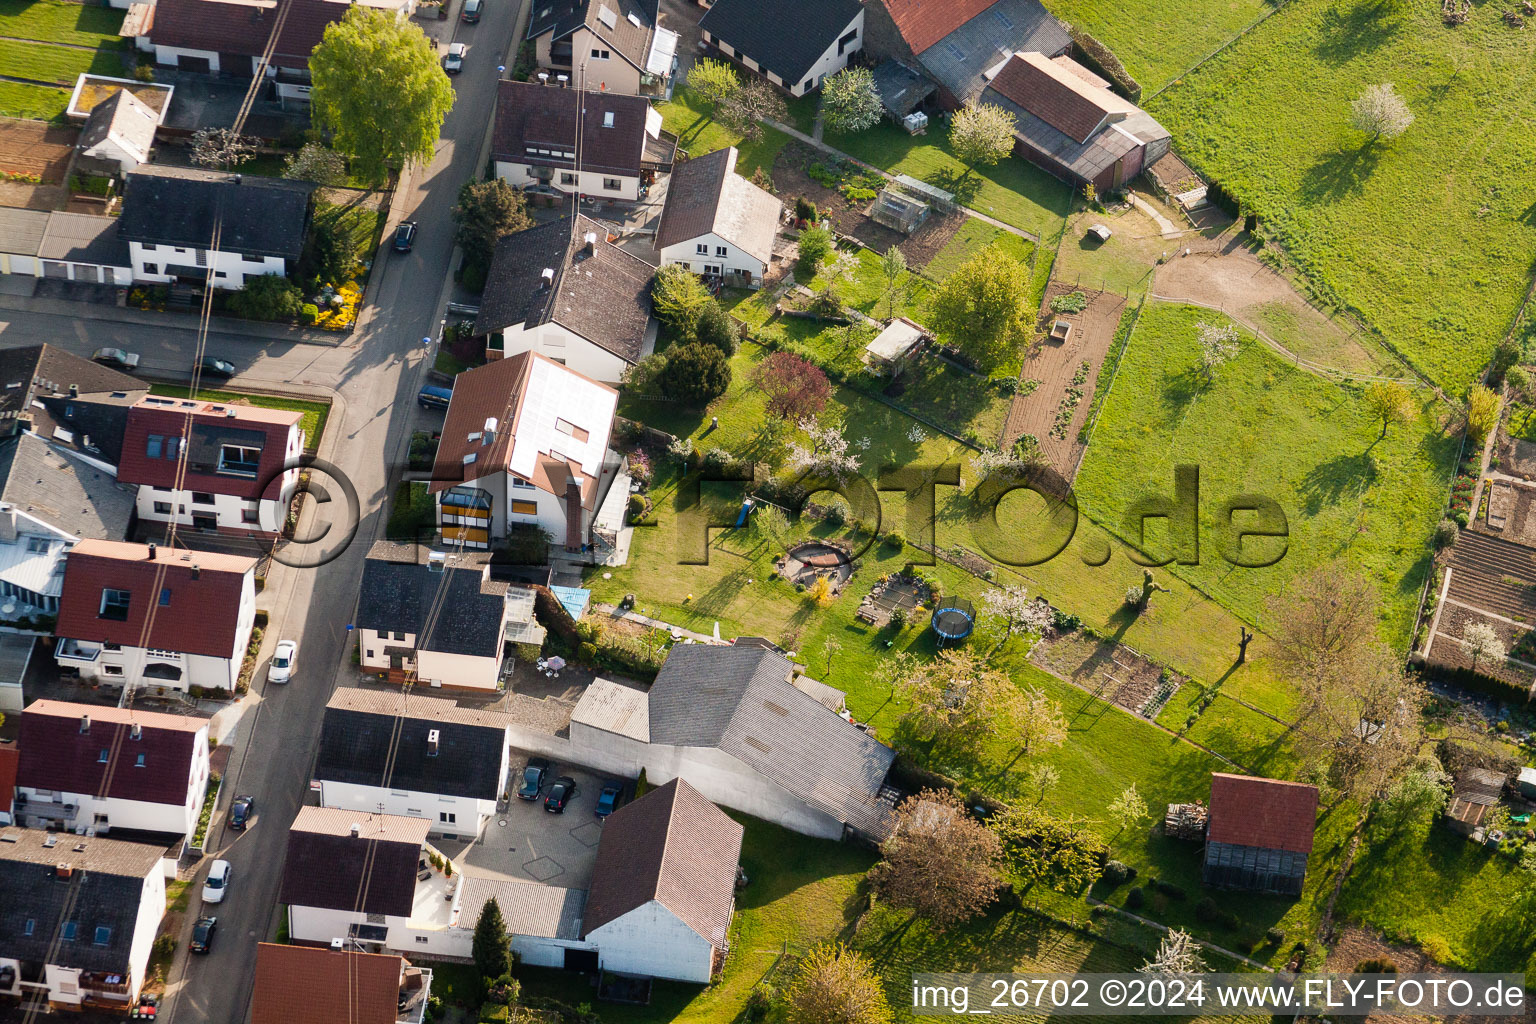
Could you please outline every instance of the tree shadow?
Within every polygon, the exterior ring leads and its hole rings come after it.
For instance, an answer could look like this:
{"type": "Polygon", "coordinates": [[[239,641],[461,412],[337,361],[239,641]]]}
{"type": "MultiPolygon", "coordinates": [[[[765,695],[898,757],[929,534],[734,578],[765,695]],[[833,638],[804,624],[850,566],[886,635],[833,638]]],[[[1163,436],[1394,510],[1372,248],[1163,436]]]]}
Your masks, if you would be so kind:
{"type": "Polygon", "coordinates": [[[1334,202],[1361,192],[1380,158],[1381,148],[1371,141],[1352,149],[1340,149],[1319,158],[1307,171],[1300,190],[1302,198],[1309,203],[1334,202]]]}
{"type": "Polygon", "coordinates": [[[1309,516],[1315,516],[1325,504],[1336,504],[1344,497],[1357,494],[1374,484],[1377,474],[1375,461],[1370,451],[1349,455],[1340,455],[1312,467],[1303,477],[1298,488],[1304,498],[1305,509],[1309,516]]]}
{"type": "Polygon", "coordinates": [[[1381,0],[1360,0],[1346,10],[1340,5],[1332,8],[1323,15],[1321,37],[1314,50],[1320,60],[1330,64],[1342,64],[1385,43],[1401,29],[1403,20],[1381,0]]]}
{"type": "Polygon", "coordinates": [[[928,183],[953,194],[960,205],[970,205],[980,191],[982,184],[982,178],[973,171],[955,170],[948,168],[942,168],[932,173],[925,179],[928,183]]]}
{"type": "Polygon", "coordinates": [[[1191,402],[1207,389],[1208,383],[1202,374],[1194,367],[1187,367],[1181,370],[1170,372],[1165,372],[1161,397],[1170,421],[1182,413],[1191,402]]]}

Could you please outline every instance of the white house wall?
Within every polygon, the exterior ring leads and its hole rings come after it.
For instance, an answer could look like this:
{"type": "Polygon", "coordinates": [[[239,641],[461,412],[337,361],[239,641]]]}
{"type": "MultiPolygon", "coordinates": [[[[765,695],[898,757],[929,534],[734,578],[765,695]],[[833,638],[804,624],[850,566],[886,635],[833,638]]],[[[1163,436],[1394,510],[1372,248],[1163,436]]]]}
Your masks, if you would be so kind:
{"type": "MultiPolygon", "coordinates": [[[[50,810],[60,803],[76,806],[74,825],[95,828],[105,835],[113,829],[129,829],[180,835],[190,838],[194,832],[209,779],[209,754],[206,729],[199,732],[195,738],[185,802],[181,805],[133,800],[51,790],[44,790],[48,795],[40,796],[37,787],[19,787],[18,791],[26,795],[28,805],[42,805],[50,810]],[[95,818],[98,814],[107,816],[104,824],[99,824],[95,818]]],[[[135,772],[134,743],[130,741],[120,747],[118,771],[135,772]]]]}
{"type": "Polygon", "coordinates": [[[220,73],[220,55],[214,51],[201,50],[168,46],[155,44],[153,48],[154,52],[154,63],[162,65],[177,65],[181,56],[208,60],[210,73],[220,73]]]}
{"type": "MultiPolygon", "coordinates": [[[[321,780],[320,802],[322,806],[352,810],[362,813],[379,813],[382,805],[384,814],[427,819],[431,822],[430,835],[469,839],[478,834],[486,819],[495,813],[496,801],[463,796],[444,796],[416,791],[398,791],[381,787],[321,780]],[[444,812],[455,816],[454,823],[443,823],[441,816],[444,812]]],[[[505,785],[506,762],[504,754],[499,790],[505,785]]]]}
{"type": "Polygon", "coordinates": [[[424,650],[419,650],[417,654],[417,673],[418,685],[457,687],[486,691],[496,691],[499,681],[500,660],[496,658],[454,654],[424,650]]]}
{"type": "MultiPolygon", "coordinates": [[[[361,666],[365,669],[386,670],[390,668],[389,656],[385,652],[384,647],[408,648],[415,649],[417,637],[412,633],[405,633],[403,639],[392,639],[395,631],[390,631],[388,636],[378,630],[370,629],[362,629],[359,644],[361,666]]],[[[411,657],[402,667],[415,670],[415,658],[411,657]]]]}
{"type": "Polygon", "coordinates": [[[555,323],[548,323],[526,330],[520,325],[509,326],[502,331],[504,355],[509,358],[525,351],[532,350],[599,382],[617,386],[629,364],[622,358],[555,323]]]}
{"type": "Polygon", "coordinates": [[[714,949],[709,942],[656,901],[653,900],[586,934],[588,941],[598,947],[600,969],[627,974],[635,974],[694,983],[709,983],[714,949]]]}
{"type": "Polygon", "coordinates": [[[141,893],[140,904],[129,954],[130,968],[130,986],[128,1003],[136,1003],[140,988],[146,977],[148,963],[157,932],[166,907],[166,894],[164,873],[158,866],[146,876],[141,893]]]}
{"type": "Polygon", "coordinates": [[[169,283],[175,279],[164,271],[168,265],[188,267],[203,273],[208,267],[197,264],[197,254],[203,251],[214,272],[214,287],[236,291],[244,287],[247,278],[272,274],[281,275],[286,274],[286,262],[281,256],[248,257],[232,252],[129,242],[134,281],[140,283],[169,283]]]}
{"type": "Polygon", "coordinates": [[[754,283],[760,283],[766,268],[764,263],[717,234],[710,233],[665,247],[659,253],[662,265],[681,264],[698,273],[706,273],[706,267],[722,268],[725,273],[744,273],[750,276],[754,283]],[[697,245],[706,245],[708,255],[697,252],[697,245]],[[726,257],[717,256],[720,247],[726,248],[726,257]]]}
{"type": "Polygon", "coordinates": [[[535,184],[545,185],[567,194],[579,192],[590,198],[636,201],[639,197],[640,178],[638,174],[630,174],[541,167],[540,170],[552,170],[552,176],[547,179],[536,176],[530,163],[497,159],[496,164],[496,175],[518,189],[535,184]],[[617,187],[609,187],[610,183],[616,183],[617,187]]]}
{"type": "Polygon", "coordinates": [[[797,97],[802,96],[820,86],[824,78],[846,67],[851,56],[862,48],[864,40],[864,13],[861,9],[852,21],[840,31],[829,46],[799,81],[787,84],[778,74],[764,70],[755,60],[738,50],[728,42],[706,30],[701,33],[705,40],[739,61],[750,70],[763,74],[771,83],[781,86],[797,97]],[[847,44],[843,52],[839,54],[837,40],[851,30],[857,31],[857,36],[847,44]]]}
{"type": "MultiPolygon", "coordinates": [[[[257,523],[244,522],[244,513],[247,499],[227,494],[212,494],[214,501],[210,504],[193,501],[191,489],[178,491],[153,487],[146,484],[139,486],[136,501],[137,515],[142,520],[165,523],[175,522],[182,526],[192,527],[195,516],[213,516],[220,531],[277,535],[286,517],[287,501],[283,499],[264,499],[257,502],[257,523]],[[170,512],[157,509],[156,503],[170,504],[170,512]]],[[[297,474],[296,470],[284,474],[281,492],[290,496],[297,474]]]]}

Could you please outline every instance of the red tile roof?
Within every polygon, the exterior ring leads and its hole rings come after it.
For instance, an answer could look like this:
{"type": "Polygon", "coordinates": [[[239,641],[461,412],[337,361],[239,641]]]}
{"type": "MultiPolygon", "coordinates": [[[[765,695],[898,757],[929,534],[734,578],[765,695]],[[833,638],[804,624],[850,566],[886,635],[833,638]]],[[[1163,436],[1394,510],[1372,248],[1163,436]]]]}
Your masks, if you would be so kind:
{"type": "Polygon", "coordinates": [[[277,498],[290,435],[302,418],[299,412],[240,405],[148,396],[129,409],[118,476],[120,483],[175,489],[178,459],[169,439],[188,438],[187,469],[180,489],[236,496],[248,500],[277,498]],[[220,449],[226,442],[261,448],[257,471],[251,477],[218,472],[220,449]],[[150,437],[158,437],[159,458],[150,456],[148,446],[150,437]]]}
{"type": "Polygon", "coordinates": [[[255,983],[252,995],[251,1024],[393,1024],[400,1018],[397,1010],[403,959],[396,955],[386,955],[301,946],[258,943],[255,983]]]}
{"type": "MultiPolygon", "coordinates": [[[[150,37],[154,44],[255,57],[263,52],[277,14],[277,2],[270,0],[164,0],[156,4],[150,37]]],[[[274,51],[273,63],[285,67],[306,68],[309,56],[322,39],[326,26],[342,19],[350,5],[342,0],[284,0],[289,10],[274,51]]]]}
{"type": "Polygon", "coordinates": [[[40,699],[27,707],[21,718],[20,739],[21,756],[16,778],[16,785],[69,793],[99,794],[114,798],[177,805],[187,803],[198,733],[208,728],[207,719],[40,699]],[[102,751],[115,751],[115,759],[110,753],[106,764],[101,761],[102,751]],[[132,739],[132,725],[140,726],[139,740],[132,739]],[[82,720],[89,716],[89,726],[82,731],[82,720]],[[145,756],[142,768],[138,764],[139,755],[145,756]]]}
{"type": "Polygon", "coordinates": [[[68,555],[55,636],[87,642],[106,642],[222,657],[233,657],[245,575],[254,570],[256,559],[219,553],[158,549],[153,560],[147,545],[87,539],[78,542],[68,555]],[[103,589],[129,590],[130,602],[125,621],[100,617],[103,589]],[[161,591],[169,589],[168,603],[160,604],[161,591]]]}
{"type": "Polygon", "coordinates": [[[0,812],[11,812],[19,760],[19,750],[13,743],[5,746],[0,746],[0,812]]]}
{"type": "Polygon", "coordinates": [[[1299,783],[1225,773],[1213,773],[1207,840],[1235,845],[1310,854],[1313,847],[1318,797],[1318,787],[1299,783]]]}
{"type": "Polygon", "coordinates": [[[886,8],[901,35],[915,54],[930,48],[952,32],[992,6],[997,0],[884,0],[886,8]]]}
{"type": "Polygon", "coordinates": [[[1097,87],[1057,62],[1037,52],[1015,53],[992,80],[991,87],[1004,97],[1080,143],[1086,143],[1106,117],[1127,112],[1132,106],[1107,89],[1097,87]]]}

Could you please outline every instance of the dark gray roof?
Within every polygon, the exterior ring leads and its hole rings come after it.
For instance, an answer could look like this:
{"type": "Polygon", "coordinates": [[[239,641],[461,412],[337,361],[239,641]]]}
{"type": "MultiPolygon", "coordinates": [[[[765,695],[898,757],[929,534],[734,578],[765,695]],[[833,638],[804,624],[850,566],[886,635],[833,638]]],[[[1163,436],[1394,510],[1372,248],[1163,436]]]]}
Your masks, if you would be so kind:
{"type": "Polygon", "coordinates": [[[800,83],[821,55],[841,37],[862,10],[859,0],[819,0],[812,4],[800,0],[717,0],[700,21],[700,27],[776,74],[788,85],[800,83]]]}
{"type": "Polygon", "coordinates": [[[1015,137],[1026,147],[1064,171],[1084,181],[1090,181],[1137,147],[1159,138],[1169,138],[1169,133],[1149,115],[1138,109],[1115,126],[1105,126],[1082,144],[989,86],[982,94],[981,101],[999,106],[1013,114],[1016,118],[1015,137]]]}
{"type": "Polygon", "coordinates": [[[486,579],[485,556],[450,555],[443,572],[434,572],[425,561],[409,561],[411,549],[389,545],[372,549],[365,563],[356,625],[365,629],[399,631],[416,635],[418,649],[492,658],[501,650],[506,582],[486,579]]]}
{"type": "Polygon", "coordinates": [[[323,781],[398,789],[441,795],[491,800],[497,798],[506,740],[505,726],[467,724],[413,711],[398,694],[389,694],[393,709],[363,710],[332,706],[325,711],[315,777],[323,781]],[[439,735],[437,756],[428,756],[428,733],[435,729],[439,735]],[[392,743],[397,745],[392,766],[388,758],[392,743]]]}
{"type": "Polygon", "coordinates": [[[158,870],[163,851],[153,845],[11,827],[0,829],[0,936],[4,936],[3,956],[99,972],[127,971],[145,877],[158,870]],[[60,930],[71,921],[75,924],[73,940],[63,940],[60,930]],[[70,878],[59,878],[57,868],[61,864],[71,865],[70,878]],[[109,929],[102,943],[96,942],[99,928],[109,929]],[[56,953],[49,957],[54,939],[61,939],[56,953]]]}
{"type": "Polygon", "coordinates": [[[38,254],[51,214],[47,211],[0,207],[0,250],[9,254],[34,256],[38,254]]]}
{"type": "Polygon", "coordinates": [[[607,226],[579,214],[574,221],[561,219],[501,238],[497,243],[475,328],[480,334],[522,323],[530,328],[553,321],[628,362],[639,361],[651,316],[650,285],[656,268],[607,241],[607,226]],[[598,235],[594,253],[586,254],[583,239],[588,232],[598,235]],[[554,270],[555,286],[544,287],[543,270],[554,270]]]}
{"type": "Polygon", "coordinates": [[[405,917],[412,913],[419,861],[431,822],[424,818],[367,814],[341,809],[303,806],[290,828],[279,901],[291,905],[405,917]],[[358,825],[358,836],[351,835],[351,826],[358,825]]]}
{"type": "Polygon", "coordinates": [[[706,645],[677,645],[671,651],[649,693],[651,744],[717,748],[746,764],[800,800],[871,835],[884,833],[887,806],[877,799],[895,753],[838,716],[814,698],[790,685],[791,664],[782,654],[762,648],[706,645]]]}
{"type": "MultiPolygon", "coordinates": [[[[118,233],[118,219],[84,214],[53,212],[39,254],[42,258],[127,268],[130,264],[128,244],[118,233]]],[[[121,91],[114,95],[125,96],[129,94],[121,91]]]]}
{"type": "Polygon", "coordinates": [[[584,26],[609,44],[611,48],[643,71],[652,33],[657,20],[658,0],[535,0],[526,38],[533,40],[551,31],[553,40],[560,40],[584,26]],[[605,6],[610,13],[603,15],[605,6]]]}
{"type": "Polygon", "coordinates": [[[50,444],[31,434],[21,434],[0,442],[0,500],[75,536],[107,540],[123,540],[135,506],[136,488],[119,484],[111,474],[95,467],[74,456],[60,452],[50,444]]]}
{"type": "Polygon", "coordinates": [[[78,449],[83,448],[83,435],[91,434],[92,443],[106,460],[115,464],[120,453],[127,406],[147,393],[145,385],[130,376],[51,345],[44,344],[12,349],[0,349],[0,436],[14,432],[21,417],[30,418],[34,432],[52,439],[60,426],[75,434],[73,442],[61,442],[78,449]],[[87,407],[96,403],[124,409],[97,416],[87,407]],[[68,404],[74,404],[79,421],[67,415],[68,404]],[[72,385],[80,392],[78,400],[68,397],[72,385]]]}
{"type": "Polygon", "coordinates": [[[278,256],[294,260],[301,254],[308,226],[313,183],[246,175],[144,165],[126,177],[120,232],[125,241],[208,249],[215,220],[222,210],[220,250],[255,256],[278,256]]]}
{"type": "Polygon", "coordinates": [[[935,84],[924,76],[896,59],[887,59],[872,69],[872,75],[884,109],[897,117],[903,117],[915,110],[922,102],[936,90],[935,84]]]}
{"type": "Polygon", "coordinates": [[[919,54],[918,59],[931,76],[961,102],[975,101],[986,86],[986,72],[1018,51],[1037,51],[1051,57],[1065,53],[1071,48],[1071,36],[1038,0],[997,0],[986,9],[951,32],[937,43],[919,54]]]}

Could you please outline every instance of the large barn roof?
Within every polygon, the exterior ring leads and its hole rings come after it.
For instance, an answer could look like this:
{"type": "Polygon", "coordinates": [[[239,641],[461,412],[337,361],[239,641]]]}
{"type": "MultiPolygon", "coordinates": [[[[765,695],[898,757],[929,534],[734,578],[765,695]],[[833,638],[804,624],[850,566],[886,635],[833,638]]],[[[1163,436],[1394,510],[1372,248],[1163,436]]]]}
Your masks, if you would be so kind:
{"type": "Polygon", "coordinates": [[[1309,854],[1313,847],[1318,791],[1315,786],[1278,780],[1223,773],[1213,773],[1208,834],[1208,841],[1309,854]]]}

